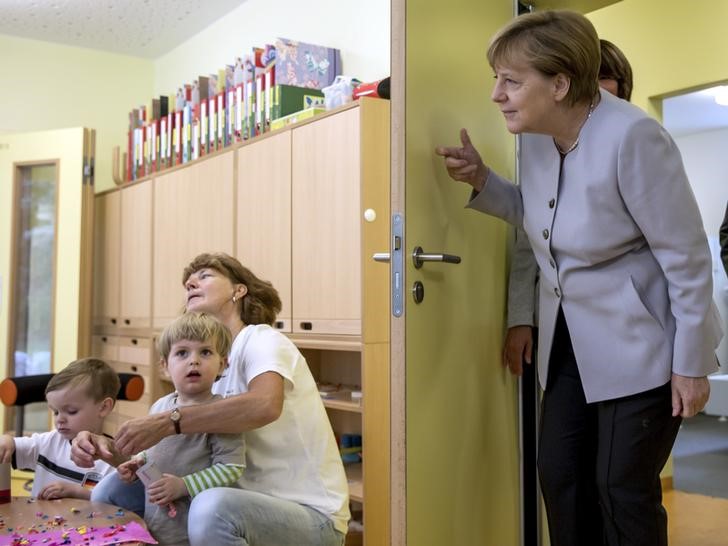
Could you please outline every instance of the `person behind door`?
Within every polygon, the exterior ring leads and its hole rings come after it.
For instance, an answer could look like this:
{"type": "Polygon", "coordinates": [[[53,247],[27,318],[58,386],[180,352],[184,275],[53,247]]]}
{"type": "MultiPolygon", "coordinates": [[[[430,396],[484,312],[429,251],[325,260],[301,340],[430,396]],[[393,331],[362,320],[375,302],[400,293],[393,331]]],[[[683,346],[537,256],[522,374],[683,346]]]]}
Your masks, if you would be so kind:
{"type": "MultiPolygon", "coordinates": [[[[192,499],[189,514],[189,541],[194,546],[247,544],[253,546],[343,546],[350,516],[348,486],[339,450],[317,387],[304,357],[288,338],[270,326],[282,306],[276,289],[227,254],[216,253],[196,256],[183,272],[183,284],[187,292],[186,310],[208,313],[218,319],[231,331],[233,342],[226,370],[212,388],[225,399],[193,407],[180,407],[178,413],[167,411],[128,421],[120,428],[114,444],[94,435],[82,434],[74,441],[73,457],[80,465],[88,465],[100,456],[107,458],[135,453],[177,433],[245,433],[246,469],[239,482],[241,489],[219,487],[202,491],[192,499]]],[[[114,483],[103,480],[92,500],[106,500],[129,509],[139,506],[138,498],[119,497],[113,489],[114,483]]]]}
{"type": "Polygon", "coordinates": [[[667,544],[667,516],[661,502],[660,471],[668,457],[682,418],[693,416],[705,405],[710,390],[706,376],[717,369],[715,349],[723,333],[712,297],[711,256],[699,211],[675,144],[663,128],[640,109],[598,88],[599,38],[589,19],[571,11],[544,11],[519,16],[494,35],[488,50],[488,60],[496,75],[491,98],[501,110],[510,133],[535,133],[523,141],[520,186],[513,185],[487,168],[463,128],[460,147],[437,147],[451,178],[472,185],[470,207],[525,228],[541,270],[539,306],[539,378],[544,391],[538,465],[552,546],[663,546],[667,544]]]}
{"type": "MultiPolygon", "coordinates": [[[[515,375],[523,375],[523,362],[532,364],[534,345],[534,329],[538,322],[538,265],[525,232],[521,228],[517,228],[509,275],[507,329],[503,353],[503,364],[515,375]]],[[[631,65],[621,50],[609,40],[600,39],[601,59],[599,74],[599,86],[619,98],[630,101],[633,85],[633,77],[631,65]]]]}

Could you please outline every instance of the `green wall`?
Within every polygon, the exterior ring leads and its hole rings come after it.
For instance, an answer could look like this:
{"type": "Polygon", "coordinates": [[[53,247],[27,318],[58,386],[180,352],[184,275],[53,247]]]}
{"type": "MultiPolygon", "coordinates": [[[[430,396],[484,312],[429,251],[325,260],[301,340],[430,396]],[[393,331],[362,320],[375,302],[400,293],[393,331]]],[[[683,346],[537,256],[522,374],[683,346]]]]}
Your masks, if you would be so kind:
{"type": "Polygon", "coordinates": [[[726,59],[726,22],[728,18],[728,2],[706,0],[623,0],[615,4],[588,14],[602,38],[610,39],[622,49],[633,67],[635,86],[632,98],[634,103],[659,117],[661,111],[660,102],[649,99],[677,94],[728,80],[728,63],[726,59]]]}

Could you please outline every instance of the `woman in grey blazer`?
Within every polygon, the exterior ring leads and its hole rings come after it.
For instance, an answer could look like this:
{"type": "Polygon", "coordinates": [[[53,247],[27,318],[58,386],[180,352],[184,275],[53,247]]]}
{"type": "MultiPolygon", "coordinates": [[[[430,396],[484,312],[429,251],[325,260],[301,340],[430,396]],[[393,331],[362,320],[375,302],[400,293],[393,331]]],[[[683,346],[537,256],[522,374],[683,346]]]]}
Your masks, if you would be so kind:
{"type": "Polygon", "coordinates": [[[543,11],[517,17],[494,36],[487,54],[496,76],[492,99],[502,111],[510,133],[534,133],[523,141],[520,188],[498,176],[485,165],[463,129],[460,147],[438,147],[451,177],[474,187],[469,207],[501,218],[526,230],[540,268],[539,377],[544,393],[538,468],[547,511],[552,545],[666,546],[667,518],[662,504],[659,474],[670,452],[682,417],[694,416],[707,402],[709,388],[706,376],[718,368],[714,351],[722,335],[718,314],[712,302],[711,258],[700,215],[675,144],[661,126],[639,109],[598,88],[599,39],[593,26],[584,16],[568,11],[543,11]]]}

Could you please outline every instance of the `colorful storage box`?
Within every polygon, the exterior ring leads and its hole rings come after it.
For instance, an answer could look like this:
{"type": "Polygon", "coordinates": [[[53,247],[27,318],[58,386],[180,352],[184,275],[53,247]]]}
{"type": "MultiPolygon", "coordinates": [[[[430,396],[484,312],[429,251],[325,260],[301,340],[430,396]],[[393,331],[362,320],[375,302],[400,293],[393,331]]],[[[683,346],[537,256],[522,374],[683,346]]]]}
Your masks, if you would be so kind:
{"type": "Polygon", "coordinates": [[[330,85],[337,75],[341,74],[341,68],[340,53],[338,49],[300,42],[283,38],[278,38],[275,45],[276,52],[275,73],[275,83],[315,89],[321,89],[330,85]]]}

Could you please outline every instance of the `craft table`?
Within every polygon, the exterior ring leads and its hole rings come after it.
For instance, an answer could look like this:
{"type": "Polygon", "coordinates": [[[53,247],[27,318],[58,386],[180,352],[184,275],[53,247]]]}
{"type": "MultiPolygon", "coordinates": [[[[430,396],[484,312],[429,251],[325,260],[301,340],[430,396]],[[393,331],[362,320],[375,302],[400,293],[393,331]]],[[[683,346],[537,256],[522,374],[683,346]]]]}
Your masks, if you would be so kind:
{"type": "Polygon", "coordinates": [[[29,545],[48,546],[56,544],[81,544],[90,546],[100,544],[123,544],[130,546],[148,544],[154,542],[140,542],[138,538],[144,535],[149,536],[143,519],[132,512],[121,509],[111,505],[79,499],[37,500],[30,497],[13,497],[11,502],[0,505],[0,545],[29,545]],[[131,534],[136,536],[138,540],[123,540],[131,534]],[[57,539],[58,535],[65,532],[65,538],[57,539]]]}

